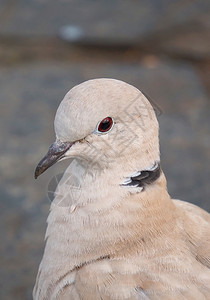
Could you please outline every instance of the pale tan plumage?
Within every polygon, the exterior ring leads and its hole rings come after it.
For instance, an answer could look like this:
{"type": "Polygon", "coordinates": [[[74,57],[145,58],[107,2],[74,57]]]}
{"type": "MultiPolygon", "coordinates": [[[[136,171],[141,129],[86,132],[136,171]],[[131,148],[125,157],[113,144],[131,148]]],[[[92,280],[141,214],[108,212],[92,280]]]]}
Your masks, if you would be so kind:
{"type": "Polygon", "coordinates": [[[58,109],[55,120],[56,139],[65,144],[77,141],[65,153],[65,157],[77,158],[71,163],[57,189],[48,220],[45,251],[38,273],[33,295],[35,300],[54,299],[92,300],[103,299],[150,299],[155,300],[196,299],[210,299],[210,214],[191,204],[177,200],[171,200],[166,187],[166,181],[162,171],[159,178],[150,184],[145,185],[144,189],[120,185],[135,172],[150,169],[159,159],[158,124],[153,109],[143,95],[135,88],[123,82],[111,79],[97,79],[88,81],[72,89],[66,96],[58,109]],[[113,117],[115,122],[113,129],[106,134],[95,134],[94,129],[102,119],[109,116],[113,117]],[[129,139],[126,145],[125,136],[129,139]]]}

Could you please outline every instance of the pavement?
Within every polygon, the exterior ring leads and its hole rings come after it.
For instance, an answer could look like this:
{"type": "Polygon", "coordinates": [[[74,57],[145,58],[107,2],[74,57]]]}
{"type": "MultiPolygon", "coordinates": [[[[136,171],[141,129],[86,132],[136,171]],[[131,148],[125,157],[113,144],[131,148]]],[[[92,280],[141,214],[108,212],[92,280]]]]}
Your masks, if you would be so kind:
{"type": "Polygon", "coordinates": [[[66,92],[76,84],[88,79],[99,77],[111,77],[123,80],[136,86],[148,95],[157,111],[160,125],[160,134],[162,167],[168,179],[168,189],[171,196],[188,201],[210,211],[209,183],[210,141],[209,137],[210,113],[210,42],[209,1],[168,1],[164,0],[152,1],[92,1],[18,0],[1,0],[0,5],[0,88],[1,94],[0,113],[0,233],[2,242],[0,246],[0,299],[31,299],[31,293],[38,267],[44,249],[44,237],[51,198],[49,194],[49,184],[56,175],[62,173],[68,165],[67,160],[52,167],[35,182],[33,175],[35,167],[54,139],[53,122],[56,109],[66,92]]]}

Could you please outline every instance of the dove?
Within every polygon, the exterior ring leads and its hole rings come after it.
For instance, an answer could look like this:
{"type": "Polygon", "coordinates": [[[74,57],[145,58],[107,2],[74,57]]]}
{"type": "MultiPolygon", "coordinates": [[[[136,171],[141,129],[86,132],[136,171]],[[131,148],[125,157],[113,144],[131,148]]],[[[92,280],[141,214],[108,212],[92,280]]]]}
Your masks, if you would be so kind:
{"type": "Polygon", "coordinates": [[[172,199],[168,193],[166,179],[161,168],[159,145],[159,128],[154,109],[144,94],[134,87],[122,81],[108,78],[99,78],[84,82],[72,88],[66,95],[57,110],[54,124],[56,139],[45,156],[38,165],[35,171],[35,179],[58,161],[70,158],[69,165],[56,189],[47,222],[45,250],[39,268],[33,293],[34,300],[64,299],[83,300],[114,299],[141,300],[210,299],[210,214],[195,205],[180,200],[172,199]]]}

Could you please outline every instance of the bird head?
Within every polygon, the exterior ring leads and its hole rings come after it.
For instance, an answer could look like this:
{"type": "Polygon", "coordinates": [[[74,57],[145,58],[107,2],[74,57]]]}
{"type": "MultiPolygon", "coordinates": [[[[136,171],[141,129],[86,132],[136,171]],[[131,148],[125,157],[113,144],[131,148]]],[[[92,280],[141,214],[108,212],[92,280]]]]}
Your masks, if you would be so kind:
{"type": "Polygon", "coordinates": [[[55,128],[56,140],[51,146],[48,152],[38,165],[35,172],[35,179],[51,166],[61,160],[68,158],[76,158],[84,162],[91,167],[96,166],[101,170],[116,170],[125,174],[144,169],[154,164],[154,162],[159,160],[158,124],[154,111],[151,105],[144,95],[136,88],[124,82],[118,80],[101,78],[87,81],[76,86],[69,91],[60,104],[56,113],[54,125],[55,128]]]}

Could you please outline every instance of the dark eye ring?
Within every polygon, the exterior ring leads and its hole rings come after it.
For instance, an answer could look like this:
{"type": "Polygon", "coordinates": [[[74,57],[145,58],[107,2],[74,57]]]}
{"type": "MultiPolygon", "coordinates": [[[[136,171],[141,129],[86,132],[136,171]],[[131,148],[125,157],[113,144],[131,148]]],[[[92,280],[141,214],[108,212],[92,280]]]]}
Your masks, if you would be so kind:
{"type": "Polygon", "coordinates": [[[114,122],[113,118],[111,117],[107,117],[105,118],[101,121],[98,124],[96,128],[95,133],[99,133],[101,134],[105,133],[109,131],[113,128],[114,122]]]}

